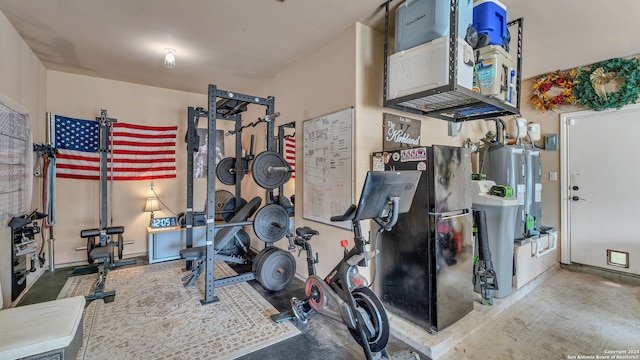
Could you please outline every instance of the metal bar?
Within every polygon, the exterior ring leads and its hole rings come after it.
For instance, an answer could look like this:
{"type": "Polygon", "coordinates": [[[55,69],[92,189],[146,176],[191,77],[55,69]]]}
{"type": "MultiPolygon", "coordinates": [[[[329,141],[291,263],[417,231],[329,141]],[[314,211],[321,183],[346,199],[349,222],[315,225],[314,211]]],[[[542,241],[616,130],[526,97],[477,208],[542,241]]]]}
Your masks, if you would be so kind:
{"type": "Polygon", "coordinates": [[[207,177],[207,185],[206,238],[206,257],[205,296],[204,303],[210,303],[215,301],[214,296],[215,282],[214,267],[214,254],[215,256],[214,243],[215,235],[216,231],[214,226],[215,212],[215,190],[216,180],[214,168],[216,157],[216,147],[217,105],[216,98],[217,89],[216,85],[210,84],[208,88],[208,105],[209,109],[208,114],[208,157],[207,162],[208,166],[207,177]]]}
{"type": "MultiPolygon", "coordinates": [[[[108,141],[108,123],[106,110],[101,110],[101,115],[99,119],[99,127],[100,131],[99,135],[100,169],[100,228],[103,229],[107,227],[107,163],[108,141]]],[[[101,245],[102,243],[102,236],[101,238],[101,245]]]]}
{"type": "Polygon", "coordinates": [[[233,284],[243,282],[249,281],[255,279],[255,277],[253,273],[244,273],[246,274],[242,274],[225,278],[219,279],[215,281],[216,286],[224,286],[233,284]]]}
{"type": "MultiPolygon", "coordinates": [[[[242,168],[243,164],[242,153],[242,121],[240,115],[235,122],[234,132],[235,140],[235,168],[238,169],[242,168]]],[[[241,199],[241,180],[245,174],[241,173],[235,173],[235,197],[237,201],[235,202],[236,206],[234,210],[236,212],[240,210],[241,203],[242,202],[238,200],[241,199]]]]}
{"type": "MultiPolygon", "coordinates": [[[[108,118],[106,109],[101,109],[101,116],[95,120],[99,121],[99,148],[98,150],[100,154],[100,229],[106,229],[108,226],[108,198],[107,200],[108,192],[107,175],[108,167],[108,155],[112,150],[109,146],[111,123],[116,122],[118,120],[108,118]]],[[[100,236],[100,243],[102,246],[106,245],[106,236],[100,236]]]]}
{"type": "Polygon", "coordinates": [[[387,103],[388,79],[388,58],[389,54],[388,49],[389,27],[389,5],[392,0],[389,0],[384,3],[385,9],[385,21],[384,30],[385,34],[384,39],[384,56],[383,79],[383,104],[387,103]]]}
{"type": "MultiPolygon", "coordinates": [[[[268,121],[267,124],[267,150],[271,151],[275,150],[274,135],[275,126],[274,121],[268,121]]],[[[268,100],[266,112],[266,115],[273,114],[275,113],[275,106],[273,97],[269,97],[268,100]]]]}
{"type": "MultiPolygon", "coordinates": [[[[49,271],[51,272],[55,271],[55,263],[54,258],[55,260],[54,251],[54,226],[50,224],[49,231],[49,237],[48,242],[49,242],[48,246],[49,254],[49,271]]],[[[41,245],[44,246],[44,244],[41,245]]]]}
{"type": "Polygon", "coordinates": [[[516,23],[518,27],[517,28],[518,33],[517,34],[517,63],[516,86],[517,104],[516,106],[519,114],[521,103],[521,82],[522,60],[523,24],[523,18],[519,18],[511,22],[507,25],[509,26],[514,23],[516,23]]]}
{"type": "MultiPolygon", "coordinates": [[[[278,127],[278,149],[281,156],[286,160],[286,151],[284,141],[284,127],[288,124],[285,124],[278,127]]],[[[284,184],[281,184],[278,188],[279,201],[282,202],[283,193],[284,189],[284,184]]]]}
{"type": "MultiPolygon", "coordinates": [[[[201,111],[193,108],[194,107],[188,107],[188,114],[187,121],[188,125],[187,136],[187,172],[186,176],[187,182],[187,197],[185,223],[186,225],[186,247],[189,248],[193,246],[193,208],[194,161],[195,145],[192,140],[195,138],[198,121],[201,111]]],[[[187,270],[193,270],[193,261],[187,260],[185,266],[187,270]]]]}
{"type": "Polygon", "coordinates": [[[457,34],[458,12],[459,0],[450,0],[450,12],[449,35],[449,52],[448,56],[449,58],[449,80],[449,86],[452,90],[457,88],[458,63],[457,64],[458,56],[458,38],[457,34]]]}

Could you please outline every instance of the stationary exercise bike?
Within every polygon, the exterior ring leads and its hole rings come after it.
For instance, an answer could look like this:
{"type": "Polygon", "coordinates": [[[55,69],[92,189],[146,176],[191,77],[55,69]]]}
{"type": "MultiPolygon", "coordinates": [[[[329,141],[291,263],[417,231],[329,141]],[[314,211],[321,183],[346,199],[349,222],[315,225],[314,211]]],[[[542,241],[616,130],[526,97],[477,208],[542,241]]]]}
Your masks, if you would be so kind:
{"type": "Polygon", "coordinates": [[[352,204],[343,215],[331,217],[331,221],[351,221],[355,244],[348,252],[345,239],[340,243],[345,249],[344,256],[324,279],[316,275],[315,264],[319,262],[316,254],[315,259],[309,240],[319,232],[308,227],[296,228],[296,236],[291,235],[288,240],[300,248],[300,252],[306,250],[309,275],[305,283],[305,299],[291,298],[291,313],[273,315],[272,319],[278,322],[288,319],[294,319],[300,324],[306,324],[310,313],[315,311],[345,324],[356,341],[362,346],[367,359],[377,359],[388,356],[386,348],[390,333],[389,321],[383,304],[369,287],[367,279],[359,273],[358,266],[365,267],[376,254],[375,249],[372,253],[365,248],[372,242],[362,236],[360,220],[373,219],[380,227],[379,233],[383,231],[390,231],[395,224],[399,213],[407,212],[410,208],[421,172],[417,171],[368,172],[358,206],[352,204]]]}

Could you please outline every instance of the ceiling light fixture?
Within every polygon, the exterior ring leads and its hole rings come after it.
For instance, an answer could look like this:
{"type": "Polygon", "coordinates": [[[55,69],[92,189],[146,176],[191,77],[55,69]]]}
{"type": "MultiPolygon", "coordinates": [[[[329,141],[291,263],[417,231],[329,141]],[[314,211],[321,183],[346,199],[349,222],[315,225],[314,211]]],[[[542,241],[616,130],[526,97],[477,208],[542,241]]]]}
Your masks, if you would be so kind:
{"type": "Polygon", "coordinates": [[[165,48],[165,53],[166,53],[164,61],[164,65],[168,68],[175,68],[176,64],[175,54],[176,52],[174,49],[170,48],[165,48]]]}

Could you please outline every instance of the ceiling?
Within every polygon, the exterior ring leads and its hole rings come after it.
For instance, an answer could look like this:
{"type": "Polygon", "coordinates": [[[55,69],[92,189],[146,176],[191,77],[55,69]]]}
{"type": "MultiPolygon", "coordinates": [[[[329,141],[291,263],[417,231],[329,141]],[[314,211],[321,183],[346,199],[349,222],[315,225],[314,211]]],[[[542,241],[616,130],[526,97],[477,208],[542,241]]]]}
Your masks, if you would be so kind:
{"type": "MultiPolygon", "coordinates": [[[[378,9],[383,0],[65,0],[0,0],[0,9],[43,63],[47,69],[198,93],[206,93],[208,84],[213,83],[226,88],[246,91],[268,79],[358,21],[381,31],[384,27],[384,10],[378,9]],[[164,68],[163,63],[164,48],[176,49],[177,66],[173,69],[164,68]]],[[[589,64],[614,57],[625,57],[640,54],[640,21],[636,20],[640,12],[640,3],[635,0],[598,1],[568,0],[501,0],[508,8],[508,20],[523,17],[523,79],[547,72],[589,64]]]]}

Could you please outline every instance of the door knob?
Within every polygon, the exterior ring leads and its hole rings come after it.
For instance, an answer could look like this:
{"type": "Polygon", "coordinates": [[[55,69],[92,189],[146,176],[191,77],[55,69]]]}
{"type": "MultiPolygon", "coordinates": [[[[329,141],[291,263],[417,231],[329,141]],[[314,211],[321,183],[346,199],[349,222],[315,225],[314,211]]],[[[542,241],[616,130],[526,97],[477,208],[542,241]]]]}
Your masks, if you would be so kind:
{"type": "Polygon", "coordinates": [[[574,186],[573,185],[572,190],[577,190],[575,191],[579,190],[579,187],[578,186],[574,186]]]}

